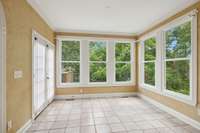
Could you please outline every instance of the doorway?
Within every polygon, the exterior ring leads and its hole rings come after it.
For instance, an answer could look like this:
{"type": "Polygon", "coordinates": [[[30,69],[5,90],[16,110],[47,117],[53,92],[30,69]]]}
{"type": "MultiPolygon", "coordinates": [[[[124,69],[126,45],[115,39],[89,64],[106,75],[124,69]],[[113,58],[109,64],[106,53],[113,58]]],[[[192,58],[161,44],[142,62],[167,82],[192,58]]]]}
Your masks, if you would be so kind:
{"type": "Polygon", "coordinates": [[[33,119],[42,111],[44,110],[49,103],[53,100],[54,96],[54,88],[55,90],[54,78],[55,72],[54,74],[55,59],[54,61],[55,55],[55,49],[53,44],[52,44],[47,40],[36,32],[34,30],[33,35],[33,93],[33,113],[32,115],[33,119]]]}

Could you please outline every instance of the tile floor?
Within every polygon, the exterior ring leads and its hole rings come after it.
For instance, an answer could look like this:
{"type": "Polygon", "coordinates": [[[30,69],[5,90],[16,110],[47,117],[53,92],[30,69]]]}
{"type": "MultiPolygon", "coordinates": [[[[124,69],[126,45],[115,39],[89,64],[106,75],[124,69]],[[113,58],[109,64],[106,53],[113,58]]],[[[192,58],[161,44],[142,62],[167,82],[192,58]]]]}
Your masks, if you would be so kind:
{"type": "Polygon", "coordinates": [[[137,97],[131,97],[127,98],[115,98],[93,99],[85,99],[70,101],[55,101],[46,108],[41,114],[33,123],[31,127],[28,129],[27,133],[200,133],[200,131],[192,127],[176,118],[145,101],[137,97]]]}

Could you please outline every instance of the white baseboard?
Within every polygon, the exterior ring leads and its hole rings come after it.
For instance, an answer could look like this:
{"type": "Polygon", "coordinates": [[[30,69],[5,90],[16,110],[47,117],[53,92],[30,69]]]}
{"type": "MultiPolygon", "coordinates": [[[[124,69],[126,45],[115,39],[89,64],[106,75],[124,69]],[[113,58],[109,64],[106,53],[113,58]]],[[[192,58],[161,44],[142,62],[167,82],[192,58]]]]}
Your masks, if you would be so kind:
{"type": "Polygon", "coordinates": [[[31,125],[32,124],[32,120],[28,120],[20,129],[18,129],[16,133],[25,133],[31,125]]]}
{"type": "Polygon", "coordinates": [[[181,120],[186,123],[200,130],[200,122],[197,121],[179,112],[178,112],[175,110],[165,105],[160,103],[155,100],[153,100],[153,99],[141,94],[138,94],[138,96],[152,104],[166,112],[181,120]]]}
{"type": "Polygon", "coordinates": [[[101,98],[116,97],[120,97],[133,96],[137,96],[137,92],[130,92],[128,93],[106,93],[90,94],[83,94],[67,95],[61,95],[55,96],[55,100],[71,99],[80,99],[84,98],[82,99],[93,98],[101,98]]]}

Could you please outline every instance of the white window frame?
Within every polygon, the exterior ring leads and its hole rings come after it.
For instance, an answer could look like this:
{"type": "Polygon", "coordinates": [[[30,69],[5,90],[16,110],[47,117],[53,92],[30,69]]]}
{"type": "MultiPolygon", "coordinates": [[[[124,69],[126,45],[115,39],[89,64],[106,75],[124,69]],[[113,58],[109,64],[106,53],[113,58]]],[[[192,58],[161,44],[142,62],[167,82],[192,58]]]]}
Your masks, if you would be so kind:
{"type": "Polygon", "coordinates": [[[135,55],[135,51],[134,44],[132,42],[124,40],[125,41],[121,40],[118,40],[114,41],[114,52],[113,50],[114,56],[114,67],[113,71],[114,69],[113,74],[114,74],[113,77],[114,75],[113,79],[113,83],[117,85],[124,84],[132,84],[134,81],[134,75],[135,77],[134,68],[135,68],[133,64],[135,64],[134,60],[135,58],[134,59],[135,55]],[[115,53],[116,43],[130,43],[131,47],[130,52],[130,61],[116,61],[115,53]],[[130,69],[131,73],[131,77],[129,78],[132,78],[128,81],[116,81],[116,64],[118,63],[124,63],[128,64],[128,62],[131,66],[131,71],[130,69]]]}
{"type": "Polygon", "coordinates": [[[59,73],[59,75],[56,75],[57,83],[58,85],[58,82],[60,87],[65,86],[75,86],[73,87],[79,86],[79,85],[81,82],[81,74],[82,76],[81,69],[81,55],[82,51],[81,50],[81,46],[82,44],[80,39],[72,38],[63,38],[62,40],[58,40],[58,44],[60,45],[57,45],[57,48],[59,52],[57,52],[57,57],[56,59],[58,63],[59,61],[59,65],[57,67],[57,73],[59,73]],[[62,62],[63,64],[62,57],[62,41],[79,41],[80,43],[79,42],[80,46],[80,61],[63,61],[67,63],[67,62],[70,63],[68,62],[75,63],[80,63],[79,66],[79,82],[66,83],[62,83],[62,73],[63,75],[62,68],[62,62]]]}
{"type": "Polygon", "coordinates": [[[196,12],[195,10],[191,12],[180,18],[172,23],[171,23],[165,27],[164,28],[162,31],[163,45],[162,51],[163,53],[162,57],[163,65],[163,70],[162,76],[163,76],[162,80],[163,84],[162,85],[163,91],[165,96],[168,96],[176,99],[181,101],[192,105],[196,105],[197,99],[197,59],[197,21],[196,12]],[[191,23],[191,56],[188,58],[182,58],[166,59],[165,56],[166,56],[165,52],[165,32],[169,30],[187,22],[190,21],[191,23]],[[166,73],[165,68],[166,70],[166,64],[165,66],[166,61],[171,61],[169,60],[174,60],[172,61],[179,60],[186,60],[190,61],[190,92],[189,96],[176,92],[175,92],[168,90],[167,89],[165,83],[166,85],[166,79],[165,75],[166,73]]]}
{"type": "Polygon", "coordinates": [[[101,85],[108,84],[108,51],[109,53],[108,48],[108,41],[106,40],[99,40],[101,39],[97,40],[93,39],[94,40],[88,40],[88,48],[89,46],[89,42],[105,42],[106,44],[106,61],[90,61],[90,49],[88,49],[89,54],[88,61],[89,76],[88,84],[91,85],[101,85]],[[90,63],[105,63],[106,65],[106,81],[104,82],[90,82],[90,63]]]}
{"type": "Polygon", "coordinates": [[[139,78],[139,86],[142,88],[155,92],[160,94],[161,93],[161,89],[160,85],[161,83],[159,82],[161,78],[161,59],[160,55],[161,55],[160,51],[161,41],[160,43],[159,33],[157,32],[152,32],[141,39],[141,43],[139,51],[140,55],[139,56],[139,73],[140,71],[139,78]],[[156,40],[156,57],[154,61],[153,61],[155,64],[155,85],[151,85],[144,82],[144,66],[145,62],[153,62],[151,61],[144,61],[144,53],[145,55],[144,46],[144,42],[149,39],[151,38],[155,38],[156,40]]]}
{"type": "Polygon", "coordinates": [[[119,86],[135,86],[135,79],[132,77],[135,77],[135,51],[135,40],[131,39],[124,40],[124,39],[103,38],[88,37],[84,37],[64,36],[57,36],[57,43],[56,48],[57,46],[56,57],[56,84],[57,88],[61,88],[66,89],[64,88],[83,87],[100,87],[119,86]],[[65,40],[76,40],[74,41],[80,40],[80,82],[78,83],[61,83],[61,61],[60,63],[61,55],[61,42],[65,40]],[[105,41],[107,42],[106,46],[107,57],[106,64],[107,82],[90,82],[89,68],[89,41],[105,41]],[[115,41],[130,42],[132,47],[132,51],[131,55],[132,57],[131,70],[131,74],[132,78],[130,82],[115,82],[114,79],[115,74],[114,67],[115,64],[114,63],[115,55],[114,57],[115,45],[115,41]]]}
{"type": "MultiPolygon", "coordinates": [[[[148,90],[158,93],[161,95],[166,96],[185,103],[195,106],[197,103],[197,12],[199,12],[195,9],[190,12],[161,27],[158,29],[140,39],[141,44],[139,47],[139,54],[138,58],[139,62],[139,73],[140,71],[139,78],[139,87],[148,90]],[[191,41],[192,46],[191,47],[190,68],[190,96],[185,95],[180,93],[174,92],[166,89],[165,84],[165,32],[172,28],[176,27],[189,21],[191,21],[191,32],[192,36],[191,41]],[[144,84],[142,63],[144,46],[143,45],[144,40],[145,40],[152,37],[156,37],[156,65],[156,75],[155,73],[156,78],[155,82],[155,87],[152,87],[144,84]]],[[[180,60],[182,59],[178,59],[176,60],[180,60]]]]}

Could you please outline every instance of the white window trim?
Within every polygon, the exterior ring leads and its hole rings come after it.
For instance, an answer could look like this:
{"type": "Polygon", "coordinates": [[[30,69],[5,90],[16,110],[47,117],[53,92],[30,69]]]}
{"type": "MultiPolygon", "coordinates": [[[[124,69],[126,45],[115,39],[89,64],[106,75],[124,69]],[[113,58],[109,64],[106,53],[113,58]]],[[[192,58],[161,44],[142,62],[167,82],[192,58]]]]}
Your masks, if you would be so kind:
{"type": "MultiPolygon", "coordinates": [[[[158,93],[161,95],[166,96],[190,105],[195,106],[197,103],[197,12],[199,12],[195,9],[190,12],[181,17],[180,17],[173,21],[165,25],[140,39],[142,43],[139,50],[139,58],[138,56],[139,62],[139,73],[140,71],[139,78],[139,87],[148,90],[158,93]],[[190,87],[190,96],[175,92],[165,89],[165,61],[165,54],[164,56],[165,51],[164,47],[165,43],[164,38],[165,40],[164,33],[164,32],[174,27],[176,27],[190,20],[191,20],[192,24],[191,23],[192,33],[192,44],[192,53],[190,58],[180,58],[176,60],[179,60],[190,59],[190,87]],[[156,63],[157,69],[156,67],[157,72],[156,77],[157,75],[156,82],[156,86],[154,87],[147,85],[143,84],[142,74],[143,76],[141,65],[143,57],[143,51],[142,44],[143,46],[143,41],[149,38],[154,37],[152,36],[156,37],[157,41],[156,54],[156,63]]],[[[171,59],[166,59],[169,60],[171,59]]]]}
{"type": "Polygon", "coordinates": [[[160,77],[160,73],[157,71],[156,70],[159,70],[160,68],[160,61],[159,56],[160,54],[158,53],[160,46],[160,42],[158,37],[158,33],[157,32],[153,32],[149,34],[141,39],[141,45],[140,49],[139,53],[140,51],[139,62],[140,68],[139,73],[140,71],[139,85],[140,87],[157,93],[161,94],[161,90],[159,86],[158,77],[160,77]],[[151,38],[155,38],[156,40],[156,59],[151,61],[144,61],[144,41],[148,40],[149,39],[151,38]],[[153,62],[155,63],[155,85],[154,86],[149,84],[146,84],[144,81],[144,66],[145,62],[153,62]]]}
{"type": "Polygon", "coordinates": [[[162,70],[163,72],[162,77],[163,75],[162,82],[162,86],[164,94],[164,95],[175,99],[191,105],[196,105],[197,101],[197,21],[196,10],[194,10],[188,14],[185,15],[180,18],[172,23],[168,24],[167,26],[163,28],[162,32],[161,32],[163,40],[163,45],[162,52],[163,50],[162,59],[163,63],[162,64],[163,70],[162,70]],[[164,33],[169,30],[187,22],[190,21],[191,21],[191,35],[192,33],[191,42],[192,46],[191,47],[191,55],[189,58],[185,57],[186,58],[165,59],[165,38],[164,33]],[[165,82],[166,82],[165,77],[165,65],[166,61],[170,61],[171,60],[189,60],[190,62],[190,94],[189,96],[179,93],[171,91],[166,89],[165,82]]]}
{"type": "Polygon", "coordinates": [[[135,77],[134,79],[135,73],[135,63],[134,59],[135,55],[135,40],[129,39],[124,40],[124,39],[105,38],[85,37],[62,36],[57,36],[57,43],[56,48],[57,46],[56,57],[56,84],[57,88],[63,88],[84,87],[100,87],[119,86],[134,86],[135,84],[135,77]],[[80,82],[78,83],[61,83],[61,64],[60,60],[61,54],[61,42],[64,40],[76,40],[81,41],[80,44],[80,82]],[[107,72],[107,82],[88,82],[90,81],[89,76],[89,51],[88,42],[91,41],[103,41],[107,41],[107,58],[106,62],[107,72]],[[114,50],[113,48],[116,40],[119,41],[123,42],[127,42],[131,43],[132,49],[131,57],[132,56],[133,56],[132,59],[133,61],[131,63],[131,71],[132,81],[128,82],[114,82],[114,77],[115,75],[113,70],[114,60],[114,50]]]}
{"type": "Polygon", "coordinates": [[[58,63],[60,64],[55,67],[57,68],[56,71],[57,71],[56,78],[56,83],[57,87],[66,87],[64,86],[78,87],[80,83],[81,84],[82,83],[81,80],[82,73],[81,72],[81,55],[82,51],[81,50],[81,46],[82,44],[80,39],[66,38],[61,39],[63,40],[57,40],[57,44],[59,45],[56,45],[57,52],[55,53],[57,53],[56,56],[56,61],[58,65],[58,63]],[[69,62],[80,62],[79,69],[80,73],[79,78],[80,76],[79,82],[69,83],[62,83],[61,76],[62,78],[62,62],[61,64],[62,60],[62,49],[61,51],[62,47],[62,41],[75,41],[73,40],[81,42],[80,43],[80,61],[66,61],[69,62]]]}
{"type": "MultiPolygon", "coordinates": [[[[109,53],[108,48],[108,43],[110,43],[106,40],[98,40],[100,39],[97,40],[93,39],[91,40],[91,39],[87,41],[90,42],[92,41],[95,42],[100,41],[101,42],[105,42],[106,44],[106,61],[90,61],[90,48],[88,51],[89,54],[88,59],[88,63],[89,75],[88,80],[89,78],[88,83],[90,85],[94,85],[92,86],[101,85],[108,84],[109,83],[108,80],[108,73],[109,75],[108,70],[108,66],[109,68],[108,63],[108,51],[109,53]],[[94,62],[99,63],[105,63],[106,65],[106,81],[104,82],[90,82],[90,63],[96,63],[94,62]]],[[[89,47],[89,42],[88,45],[89,47]]]]}

